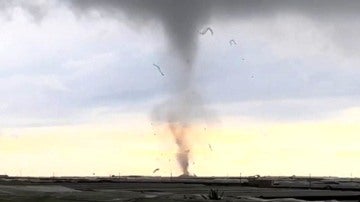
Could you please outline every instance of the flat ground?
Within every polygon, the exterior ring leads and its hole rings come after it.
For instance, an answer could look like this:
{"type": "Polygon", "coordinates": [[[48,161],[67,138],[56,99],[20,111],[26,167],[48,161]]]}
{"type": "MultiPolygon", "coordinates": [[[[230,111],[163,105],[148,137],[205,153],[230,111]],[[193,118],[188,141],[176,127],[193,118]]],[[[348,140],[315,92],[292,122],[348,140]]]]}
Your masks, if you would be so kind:
{"type": "Polygon", "coordinates": [[[359,201],[360,197],[360,191],[328,190],[292,189],[286,188],[265,188],[249,187],[235,184],[216,186],[212,185],[180,183],[176,182],[172,183],[146,182],[86,182],[30,183],[8,182],[6,183],[0,183],[0,201],[51,201],[49,202],[62,201],[142,201],[146,202],[157,201],[208,201],[207,197],[210,189],[218,189],[219,193],[224,192],[224,197],[221,201],[297,201],[305,200],[318,201],[334,200],[341,201],[359,201]]]}

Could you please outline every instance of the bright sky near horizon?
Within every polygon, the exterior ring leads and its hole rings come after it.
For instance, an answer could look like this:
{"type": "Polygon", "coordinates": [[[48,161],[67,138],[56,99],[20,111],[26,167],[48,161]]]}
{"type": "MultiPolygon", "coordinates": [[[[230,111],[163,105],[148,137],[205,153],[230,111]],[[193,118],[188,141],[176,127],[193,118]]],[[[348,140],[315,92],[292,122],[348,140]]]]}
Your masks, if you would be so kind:
{"type": "MultiPolygon", "coordinates": [[[[155,168],[161,169],[155,175],[181,175],[175,156],[178,149],[165,123],[153,121],[152,112],[176,92],[176,71],[173,64],[178,62],[167,26],[162,17],[147,15],[137,18],[135,12],[129,14],[125,5],[113,3],[114,11],[103,1],[88,1],[92,10],[75,0],[71,1],[12,1],[0,0],[0,162],[0,173],[28,176],[75,175],[84,176],[95,175],[151,175],[155,168]],[[160,66],[165,76],[161,75],[153,64],[160,66]]],[[[357,144],[360,140],[360,23],[356,19],[360,2],[320,1],[319,6],[313,2],[283,5],[277,1],[266,3],[262,1],[242,1],[244,7],[252,8],[251,12],[235,14],[226,3],[212,3],[205,18],[194,16],[207,21],[197,21],[195,32],[205,27],[211,27],[215,34],[196,34],[194,41],[197,45],[194,61],[193,86],[202,97],[207,119],[192,123],[186,136],[191,145],[189,171],[198,175],[285,175],[360,176],[360,148],[357,144]],[[235,40],[238,45],[229,45],[231,39],[235,40]]],[[[147,13],[148,6],[139,4],[140,11],[147,13]]],[[[159,3],[163,0],[152,0],[159,3]]]]}

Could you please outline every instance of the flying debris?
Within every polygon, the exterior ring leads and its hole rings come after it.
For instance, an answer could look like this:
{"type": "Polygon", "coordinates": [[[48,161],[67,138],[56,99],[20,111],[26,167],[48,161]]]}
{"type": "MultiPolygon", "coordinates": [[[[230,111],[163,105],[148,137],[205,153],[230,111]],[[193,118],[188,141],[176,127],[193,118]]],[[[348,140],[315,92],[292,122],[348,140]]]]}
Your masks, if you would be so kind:
{"type": "Polygon", "coordinates": [[[210,150],[213,151],[212,147],[209,143],[208,145],[210,150]]]}
{"type": "Polygon", "coordinates": [[[237,45],[236,41],[233,39],[229,41],[229,44],[232,45],[237,45]]]}
{"type": "Polygon", "coordinates": [[[152,65],[154,66],[158,69],[159,73],[163,76],[165,76],[165,74],[164,74],[159,66],[155,64],[152,65]]]}
{"type": "Polygon", "coordinates": [[[154,170],[153,169],[153,174],[159,171],[161,169],[157,168],[154,170]]]}
{"type": "Polygon", "coordinates": [[[208,28],[201,30],[203,31],[198,32],[202,35],[205,35],[207,32],[208,31],[212,32],[211,33],[212,36],[214,34],[213,30],[209,27],[206,27],[208,28]]]}

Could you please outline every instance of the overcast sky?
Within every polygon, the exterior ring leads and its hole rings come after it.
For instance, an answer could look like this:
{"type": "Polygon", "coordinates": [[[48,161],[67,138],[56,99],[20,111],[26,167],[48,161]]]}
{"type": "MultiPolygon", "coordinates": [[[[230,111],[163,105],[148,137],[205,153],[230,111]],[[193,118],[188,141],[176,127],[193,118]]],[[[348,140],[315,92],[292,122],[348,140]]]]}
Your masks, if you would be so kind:
{"type": "Polygon", "coordinates": [[[191,60],[193,68],[193,86],[202,98],[203,104],[217,121],[236,120],[234,124],[241,125],[248,121],[259,124],[278,123],[315,123],[328,120],[360,124],[360,42],[359,1],[180,1],[153,0],[149,1],[70,1],[43,0],[33,1],[12,1],[0,0],[0,132],[8,128],[46,127],[106,122],[119,115],[140,115],[149,118],[153,110],[178,91],[176,79],[181,79],[175,66],[184,58],[191,60]],[[198,34],[205,27],[211,27],[214,33],[198,34]],[[165,76],[161,75],[153,64],[160,66],[165,76]],[[236,45],[228,44],[231,39],[236,41],[236,45]]]}

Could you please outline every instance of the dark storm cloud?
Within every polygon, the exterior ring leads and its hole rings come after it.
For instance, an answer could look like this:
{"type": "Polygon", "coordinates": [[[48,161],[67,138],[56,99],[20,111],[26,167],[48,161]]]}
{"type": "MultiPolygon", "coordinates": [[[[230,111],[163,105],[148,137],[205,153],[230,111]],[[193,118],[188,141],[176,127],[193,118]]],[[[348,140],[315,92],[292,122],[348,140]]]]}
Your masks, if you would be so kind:
{"type": "Polygon", "coordinates": [[[163,0],[153,1],[131,1],[127,0],[123,1],[78,1],[70,1],[72,7],[76,13],[81,12],[86,12],[97,11],[106,16],[120,17],[122,12],[126,14],[129,22],[138,24],[138,27],[150,20],[158,20],[163,26],[169,39],[169,42],[179,56],[185,60],[192,61],[196,51],[197,45],[197,37],[198,33],[197,31],[200,27],[200,25],[206,23],[209,18],[208,10],[209,11],[208,4],[203,1],[193,1],[189,0],[177,1],[167,1],[163,0]]]}
{"type": "Polygon", "coordinates": [[[171,48],[183,58],[192,63],[197,49],[198,31],[214,19],[220,22],[254,19],[264,20],[273,18],[279,16],[286,18],[286,15],[299,15],[308,18],[315,23],[318,28],[324,30],[324,34],[332,39],[332,43],[336,46],[346,55],[358,55],[360,50],[360,40],[357,38],[360,34],[360,23],[355,22],[359,16],[360,2],[356,0],[347,0],[343,1],[333,0],[315,0],[301,1],[291,0],[287,1],[283,0],[226,0],[222,1],[210,0],[184,0],[180,1],[172,0],[110,0],[106,1],[92,0],[87,1],[75,0],[70,0],[69,3],[76,13],[81,15],[84,12],[95,11],[100,13],[105,16],[120,17],[123,13],[127,17],[126,21],[141,26],[152,20],[156,20],[162,24],[167,34],[171,48]]]}
{"type": "MultiPolygon", "coordinates": [[[[104,16],[114,17],[120,19],[125,15],[128,22],[140,26],[154,20],[159,21],[163,26],[168,36],[171,47],[178,47],[173,49],[182,57],[192,62],[197,46],[198,31],[202,29],[204,25],[215,19],[228,21],[237,19],[244,20],[251,18],[266,18],[273,17],[279,14],[295,14],[307,17],[319,24],[333,27],[329,35],[334,38],[334,42],[346,49],[354,47],[353,43],[359,44],[358,36],[360,25],[355,21],[359,16],[360,2],[356,0],[346,0],[342,1],[334,0],[315,0],[301,1],[291,0],[287,1],[283,0],[226,0],[222,1],[210,0],[184,0],[180,1],[174,0],[108,0],[104,1],[96,0],[70,0],[66,1],[59,1],[60,4],[65,2],[78,15],[94,11],[99,13],[104,16]]],[[[57,1],[26,1],[18,0],[12,1],[0,0],[0,9],[9,12],[15,7],[21,7],[32,14],[35,19],[42,19],[50,9],[50,5],[57,1]]]]}

